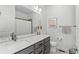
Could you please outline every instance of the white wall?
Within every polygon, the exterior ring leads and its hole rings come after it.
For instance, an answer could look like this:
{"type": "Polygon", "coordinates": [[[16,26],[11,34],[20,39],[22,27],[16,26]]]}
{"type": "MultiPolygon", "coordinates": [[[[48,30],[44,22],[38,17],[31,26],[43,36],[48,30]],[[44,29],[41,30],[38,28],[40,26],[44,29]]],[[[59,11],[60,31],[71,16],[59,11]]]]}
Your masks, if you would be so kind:
{"type": "Polygon", "coordinates": [[[56,40],[58,38],[56,37],[62,38],[62,40],[59,45],[59,49],[61,49],[67,51],[69,51],[67,50],[73,47],[75,47],[75,41],[76,39],[74,33],[75,35],[75,29],[76,28],[72,27],[72,33],[70,34],[64,35],[66,34],[62,34],[61,30],[63,29],[59,28],[60,24],[62,26],[73,26],[75,23],[75,6],[71,6],[67,5],[68,6],[64,5],[55,5],[53,6],[47,6],[47,20],[50,18],[56,17],[57,19],[57,26],[59,27],[55,28],[51,28],[51,29],[47,27],[47,33],[51,36],[52,40],[56,40]]]}
{"type": "Polygon", "coordinates": [[[32,15],[33,23],[33,28],[34,26],[33,30],[36,26],[38,26],[41,21],[42,28],[43,26],[42,33],[45,34],[47,33],[47,27],[46,14],[46,10],[45,6],[41,6],[40,8],[42,8],[42,12],[39,14],[34,12],[32,15]]]}
{"type": "Polygon", "coordinates": [[[35,27],[39,25],[40,21],[41,23],[43,28],[42,33],[45,34],[47,33],[47,27],[46,14],[46,9],[44,5],[40,5],[37,7],[42,8],[42,11],[39,15],[39,12],[34,9],[34,6],[36,5],[22,5],[27,8],[31,11],[33,12],[30,14],[33,21],[33,32],[35,32],[35,27]]]}
{"type": "Polygon", "coordinates": [[[47,19],[46,21],[47,17],[46,7],[44,6],[40,7],[42,8],[42,13],[41,11],[42,15],[41,13],[42,18],[41,16],[42,19],[41,20],[43,28],[43,33],[46,34],[47,34],[47,19]]]}
{"type": "Polygon", "coordinates": [[[78,54],[79,52],[79,5],[77,5],[76,8],[76,27],[77,25],[76,30],[76,43],[78,50],[78,54]]]}
{"type": "Polygon", "coordinates": [[[15,6],[10,6],[12,5],[8,6],[10,5],[1,5],[0,8],[1,15],[0,16],[0,37],[3,37],[10,36],[10,33],[13,32],[14,32],[15,28],[14,29],[15,25],[15,6]]]}

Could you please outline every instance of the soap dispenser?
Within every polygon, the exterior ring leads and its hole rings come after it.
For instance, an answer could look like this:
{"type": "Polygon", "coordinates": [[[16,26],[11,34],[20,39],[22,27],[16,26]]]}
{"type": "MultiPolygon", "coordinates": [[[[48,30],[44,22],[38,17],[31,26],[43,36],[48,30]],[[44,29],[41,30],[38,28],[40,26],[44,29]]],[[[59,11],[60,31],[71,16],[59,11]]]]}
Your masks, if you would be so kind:
{"type": "Polygon", "coordinates": [[[40,25],[38,26],[37,27],[37,35],[40,35],[42,31],[42,26],[40,25]]]}

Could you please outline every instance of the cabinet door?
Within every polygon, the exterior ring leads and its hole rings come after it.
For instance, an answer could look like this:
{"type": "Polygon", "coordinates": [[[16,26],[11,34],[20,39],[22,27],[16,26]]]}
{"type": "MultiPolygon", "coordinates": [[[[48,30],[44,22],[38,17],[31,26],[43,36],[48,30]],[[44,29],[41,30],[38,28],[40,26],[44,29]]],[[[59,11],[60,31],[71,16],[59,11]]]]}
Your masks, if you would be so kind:
{"type": "Polygon", "coordinates": [[[48,42],[44,44],[44,54],[50,53],[50,41],[48,41],[48,42]]]}
{"type": "Polygon", "coordinates": [[[46,43],[47,42],[50,40],[50,37],[46,37],[48,38],[45,38],[44,42],[46,43]]]}
{"type": "Polygon", "coordinates": [[[30,47],[24,49],[16,53],[17,54],[29,54],[34,51],[34,46],[30,46],[30,47]]]}
{"type": "Polygon", "coordinates": [[[43,46],[35,50],[35,54],[43,54],[44,52],[44,47],[43,46]]]}
{"type": "Polygon", "coordinates": [[[43,40],[41,41],[36,43],[35,45],[35,49],[42,47],[44,43],[43,40]]]}

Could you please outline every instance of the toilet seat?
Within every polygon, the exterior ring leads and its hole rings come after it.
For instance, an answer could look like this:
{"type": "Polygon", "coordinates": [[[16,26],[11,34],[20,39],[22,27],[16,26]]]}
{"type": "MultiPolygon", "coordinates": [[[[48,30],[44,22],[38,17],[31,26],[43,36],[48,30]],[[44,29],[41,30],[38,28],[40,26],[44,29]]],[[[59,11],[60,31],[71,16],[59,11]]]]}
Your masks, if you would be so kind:
{"type": "Polygon", "coordinates": [[[50,40],[50,44],[52,47],[56,47],[57,46],[57,42],[51,41],[50,40]]]}

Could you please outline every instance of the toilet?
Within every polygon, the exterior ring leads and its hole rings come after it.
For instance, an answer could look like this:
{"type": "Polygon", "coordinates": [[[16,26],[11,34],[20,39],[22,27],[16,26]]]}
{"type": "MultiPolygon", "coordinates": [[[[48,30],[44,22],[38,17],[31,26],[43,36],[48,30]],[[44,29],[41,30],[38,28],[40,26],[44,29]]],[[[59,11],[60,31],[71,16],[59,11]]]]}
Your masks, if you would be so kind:
{"type": "Polygon", "coordinates": [[[57,42],[53,41],[50,41],[50,47],[51,45],[50,52],[51,53],[56,53],[57,51],[57,42]]]}

